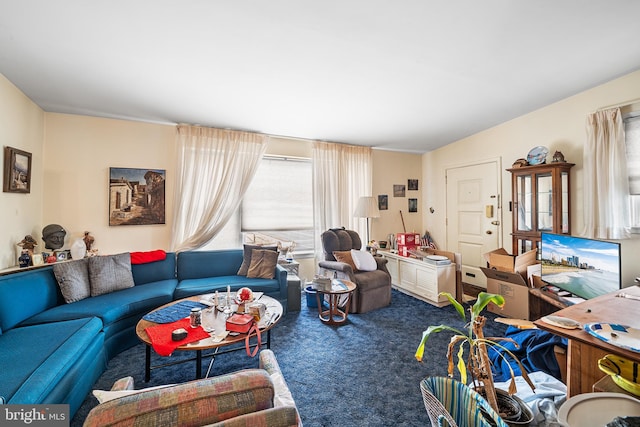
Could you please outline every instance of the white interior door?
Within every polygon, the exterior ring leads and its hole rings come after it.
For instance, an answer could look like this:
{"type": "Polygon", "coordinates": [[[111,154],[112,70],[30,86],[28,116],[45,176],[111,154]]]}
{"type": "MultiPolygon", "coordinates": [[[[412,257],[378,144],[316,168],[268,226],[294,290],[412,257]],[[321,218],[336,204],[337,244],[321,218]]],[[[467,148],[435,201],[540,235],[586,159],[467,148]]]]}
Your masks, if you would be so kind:
{"type": "Polygon", "coordinates": [[[452,251],[461,253],[462,277],[463,282],[486,288],[486,278],[479,267],[486,265],[483,254],[499,247],[501,240],[501,212],[499,188],[499,162],[497,160],[461,167],[446,169],[447,220],[447,248],[452,251]]]}

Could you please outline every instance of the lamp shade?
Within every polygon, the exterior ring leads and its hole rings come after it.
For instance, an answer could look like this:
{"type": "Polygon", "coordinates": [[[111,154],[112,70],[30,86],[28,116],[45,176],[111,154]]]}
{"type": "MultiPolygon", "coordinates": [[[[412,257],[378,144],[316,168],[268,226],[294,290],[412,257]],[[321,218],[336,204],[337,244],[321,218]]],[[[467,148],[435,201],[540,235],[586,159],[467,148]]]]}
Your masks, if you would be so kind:
{"type": "Polygon", "coordinates": [[[354,214],[354,217],[361,218],[379,218],[380,214],[377,204],[376,198],[372,196],[364,196],[359,198],[354,214]]]}

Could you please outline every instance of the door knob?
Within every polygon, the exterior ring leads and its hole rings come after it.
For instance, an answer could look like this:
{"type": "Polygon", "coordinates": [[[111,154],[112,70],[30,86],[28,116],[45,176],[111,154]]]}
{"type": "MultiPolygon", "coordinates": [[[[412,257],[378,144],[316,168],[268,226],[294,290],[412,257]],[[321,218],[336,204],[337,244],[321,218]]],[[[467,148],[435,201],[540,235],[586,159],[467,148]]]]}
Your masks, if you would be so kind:
{"type": "Polygon", "coordinates": [[[493,233],[492,232],[491,230],[486,230],[486,232],[485,233],[489,235],[493,233]]]}

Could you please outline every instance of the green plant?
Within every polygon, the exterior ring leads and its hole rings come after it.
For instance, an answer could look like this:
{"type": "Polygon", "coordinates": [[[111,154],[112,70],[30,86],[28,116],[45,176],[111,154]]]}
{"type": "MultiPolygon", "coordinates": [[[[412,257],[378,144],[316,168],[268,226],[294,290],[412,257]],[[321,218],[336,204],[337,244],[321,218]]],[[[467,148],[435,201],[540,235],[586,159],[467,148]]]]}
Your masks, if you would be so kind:
{"type": "MultiPolygon", "coordinates": [[[[485,338],[483,330],[487,318],[480,314],[490,302],[503,308],[505,301],[501,295],[481,292],[473,305],[469,308],[470,318],[468,322],[464,307],[449,293],[445,292],[440,294],[446,296],[458,313],[466,323],[464,332],[457,328],[445,325],[430,326],[423,333],[422,339],[415,354],[416,359],[420,362],[423,360],[425,345],[432,334],[444,331],[449,331],[454,333],[449,343],[447,351],[448,369],[448,376],[453,378],[455,366],[459,372],[461,382],[467,384],[469,375],[474,388],[482,392],[493,409],[499,412],[490,361],[487,348],[492,347],[501,350],[516,361],[520,368],[523,377],[532,389],[535,388],[522,365],[515,355],[501,345],[498,341],[507,341],[514,342],[511,338],[495,337],[485,338]],[[457,356],[457,363],[454,364],[454,351],[457,356]],[[465,349],[469,350],[465,357],[465,349]]],[[[509,366],[511,379],[508,394],[516,394],[515,375],[513,371],[509,366]]],[[[503,353],[498,353],[504,358],[503,353]]]]}

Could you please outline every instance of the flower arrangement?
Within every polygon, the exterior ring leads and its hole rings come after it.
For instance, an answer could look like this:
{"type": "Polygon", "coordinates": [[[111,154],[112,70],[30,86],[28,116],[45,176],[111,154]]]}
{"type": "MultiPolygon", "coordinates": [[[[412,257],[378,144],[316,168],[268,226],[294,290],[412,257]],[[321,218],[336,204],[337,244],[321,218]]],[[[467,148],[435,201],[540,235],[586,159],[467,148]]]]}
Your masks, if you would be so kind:
{"type": "Polygon", "coordinates": [[[237,293],[237,299],[239,303],[245,303],[253,301],[254,297],[253,291],[246,287],[242,287],[244,288],[239,289],[237,293]]]}

